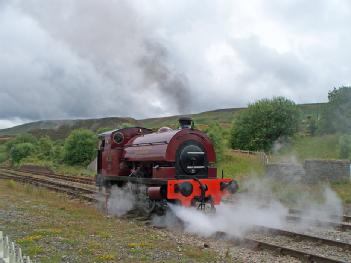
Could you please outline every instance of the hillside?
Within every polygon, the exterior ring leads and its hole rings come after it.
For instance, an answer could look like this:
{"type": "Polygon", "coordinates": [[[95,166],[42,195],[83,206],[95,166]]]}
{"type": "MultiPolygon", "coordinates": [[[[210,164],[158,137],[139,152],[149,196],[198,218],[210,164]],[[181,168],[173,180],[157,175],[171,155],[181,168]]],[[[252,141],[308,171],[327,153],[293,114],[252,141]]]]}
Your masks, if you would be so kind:
{"type": "MultiPolygon", "coordinates": [[[[32,122],[10,128],[0,130],[0,135],[15,135],[21,133],[30,132],[37,136],[47,135],[58,139],[65,138],[73,129],[84,128],[96,131],[100,128],[115,128],[125,124],[136,126],[143,126],[149,128],[156,128],[164,126],[169,126],[175,128],[177,124],[178,115],[165,117],[152,118],[137,120],[133,118],[110,117],[106,118],[90,119],[62,120],[52,120],[32,122]]],[[[236,113],[241,110],[245,110],[245,108],[229,108],[225,109],[220,109],[193,114],[189,114],[194,120],[197,125],[207,125],[212,122],[218,122],[224,127],[229,127],[231,124],[236,113]]],[[[320,114],[322,103],[316,103],[312,104],[304,104],[298,105],[304,115],[309,114],[320,114]]]]}

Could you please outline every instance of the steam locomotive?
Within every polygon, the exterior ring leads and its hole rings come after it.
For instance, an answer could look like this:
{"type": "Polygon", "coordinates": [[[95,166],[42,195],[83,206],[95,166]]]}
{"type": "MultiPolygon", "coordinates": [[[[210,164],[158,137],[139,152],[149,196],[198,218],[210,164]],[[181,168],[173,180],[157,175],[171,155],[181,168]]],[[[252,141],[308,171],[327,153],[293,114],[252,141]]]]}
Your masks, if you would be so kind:
{"type": "Polygon", "coordinates": [[[97,170],[96,183],[100,188],[109,192],[112,186],[122,187],[129,183],[133,185],[142,185],[145,198],[149,211],[164,211],[169,203],[177,204],[188,207],[196,206],[202,210],[207,204],[212,208],[219,204],[224,196],[235,193],[238,188],[236,181],[228,178],[217,178],[217,170],[215,166],[216,157],[214,147],[209,137],[204,133],[194,128],[194,123],[190,117],[180,117],[179,122],[179,129],[174,130],[167,127],[160,128],[157,132],[141,127],[134,127],[119,129],[99,134],[99,146],[97,160],[97,170]]]}

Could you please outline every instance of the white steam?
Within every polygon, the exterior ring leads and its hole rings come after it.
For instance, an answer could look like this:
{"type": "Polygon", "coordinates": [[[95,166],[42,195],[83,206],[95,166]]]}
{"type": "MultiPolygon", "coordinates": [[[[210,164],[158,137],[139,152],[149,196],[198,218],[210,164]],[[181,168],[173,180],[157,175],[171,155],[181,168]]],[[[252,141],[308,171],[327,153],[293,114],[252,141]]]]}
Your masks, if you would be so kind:
{"type": "MultiPolygon", "coordinates": [[[[311,218],[316,220],[327,221],[342,222],[343,208],[342,202],[338,195],[328,186],[324,186],[321,199],[323,200],[319,203],[314,202],[314,203],[309,202],[302,198],[298,200],[297,205],[298,207],[302,207],[302,212],[301,216],[304,218],[311,218]]],[[[306,225],[306,222],[302,222],[303,225],[306,225]]]]}
{"type": "Polygon", "coordinates": [[[107,208],[108,214],[119,216],[125,215],[126,213],[134,208],[136,203],[136,196],[130,191],[130,187],[128,184],[126,187],[120,188],[116,186],[112,187],[110,195],[107,202],[107,208]]]}
{"type": "MultiPolygon", "coordinates": [[[[258,226],[263,226],[275,228],[285,228],[289,227],[288,214],[289,216],[289,209],[275,197],[272,191],[273,183],[266,179],[255,179],[242,184],[248,188],[248,192],[236,194],[231,202],[225,202],[217,207],[216,213],[212,214],[206,214],[194,208],[188,208],[171,205],[170,207],[172,211],[183,223],[186,231],[208,237],[220,231],[236,237],[242,237],[247,233],[253,230],[258,226]]],[[[325,185],[325,189],[321,193],[320,201],[315,201],[307,194],[301,196],[294,205],[302,209],[302,213],[301,217],[309,219],[297,223],[297,228],[302,229],[311,226],[314,220],[321,220],[337,222],[341,218],[342,212],[342,202],[335,192],[325,185]]],[[[172,223],[167,224],[163,222],[166,226],[172,223]]],[[[167,221],[167,218],[163,220],[167,221]]]]}
{"type": "Polygon", "coordinates": [[[233,204],[222,204],[217,207],[216,213],[212,214],[206,214],[194,208],[188,208],[177,206],[170,206],[174,212],[184,223],[186,231],[199,234],[206,236],[209,236],[218,231],[222,231],[235,236],[241,236],[256,226],[261,225],[276,227],[283,227],[288,210],[278,202],[272,202],[266,207],[261,206],[253,200],[244,198],[233,204]]]}

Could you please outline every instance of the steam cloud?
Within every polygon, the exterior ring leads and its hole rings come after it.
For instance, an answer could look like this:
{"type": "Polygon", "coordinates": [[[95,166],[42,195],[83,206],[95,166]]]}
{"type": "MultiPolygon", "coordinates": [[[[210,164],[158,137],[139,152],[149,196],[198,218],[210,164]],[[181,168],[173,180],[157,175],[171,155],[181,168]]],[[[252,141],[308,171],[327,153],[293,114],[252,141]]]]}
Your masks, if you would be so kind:
{"type": "MultiPolygon", "coordinates": [[[[276,199],[272,193],[272,182],[267,179],[253,179],[244,183],[244,187],[248,187],[249,192],[237,194],[231,203],[223,203],[217,207],[216,213],[212,214],[206,214],[194,208],[187,208],[179,206],[170,205],[172,212],[184,223],[185,231],[198,234],[207,237],[213,235],[216,231],[221,231],[236,237],[242,237],[247,233],[255,229],[256,226],[264,226],[276,228],[285,228],[289,227],[287,217],[289,214],[289,209],[276,199]]],[[[320,202],[313,201],[309,194],[301,195],[294,205],[302,210],[302,218],[306,218],[295,225],[296,229],[303,230],[311,226],[310,219],[317,220],[332,221],[336,222],[340,221],[343,213],[342,203],[339,197],[327,186],[323,186],[320,202]]],[[[154,217],[154,224],[173,228],[176,221],[169,214],[163,217],[154,217]]]]}
{"type": "Polygon", "coordinates": [[[112,187],[110,195],[107,204],[107,210],[109,214],[119,216],[125,215],[126,213],[134,208],[136,201],[136,197],[130,190],[130,185],[125,186],[127,187],[122,188],[116,187],[117,186],[112,187]]]}
{"type": "MultiPolygon", "coordinates": [[[[287,217],[289,214],[289,209],[278,200],[274,195],[272,191],[273,183],[271,179],[267,178],[255,178],[242,183],[242,187],[249,191],[235,194],[231,200],[227,201],[216,207],[216,213],[205,213],[194,208],[187,208],[180,206],[169,204],[170,210],[163,216],[153,216],[153,224],[156,226],[172,228],[179,226],[179,220],[181,221],[185,231],[198,234],[207,237],[221,231],[236,237],[242,237],[249,232],[253,230],[258,226],[264,226],[276,228],[290,228],[287,217]]],[[[325,185],[321,188],[321,194],[318,201],[312,198],[312,194],[306,193],[299,193],[297,200],[295,197],[293,207],[298,208],[302,211],[301,217],[306,219],[295,224],[295,228],[302,230],[309,228],[312,224],[311,219],[318,220],[340,222],[343,214],[342,202],[335,192],[329,188],[329,186],[325,185]]],[[[129,184],[122,188],[113,187],[107,205],[108,213],[117,216],[122,216],[134,208],[140,209],[144,204],[140,202],[146,198],[144,196],[138,197],[138,194],[133,193],[133,185],[129,184]]],[[[141,186],[139,193],[144,195],[145,189],[141,186]]]]}

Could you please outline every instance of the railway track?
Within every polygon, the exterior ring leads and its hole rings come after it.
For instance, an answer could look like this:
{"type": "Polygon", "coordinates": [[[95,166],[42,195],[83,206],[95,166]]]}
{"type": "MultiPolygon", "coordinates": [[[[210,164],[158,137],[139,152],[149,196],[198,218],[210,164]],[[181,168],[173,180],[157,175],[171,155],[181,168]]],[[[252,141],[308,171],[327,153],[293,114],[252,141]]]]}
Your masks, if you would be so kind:
{"type": "Polygon", "coordinates": [[[348,250],[351,252],[351,243],[348,243],[334,240],[330,239],[323,238],[316,236],[309,235],[297,232],[289,231],[281,229],[263,226],[255,226],[254,229],[255,231],[264,232],[268,232],[274,234],[290,237],[300,240],[309,240],[313,242],[317,242],[319,244],[323,244],[338,247],[343,249],[348,250]]]}
{"type": "Polygon", "coordinates": [[[274,253],[277,253],[281,255],[294,257],[304,262],[327,263],[346,263],[350,261],[348,261],[316,254],[306,251],[295,249],[288,247],[271,243],[253,238],[247,238],[247,237],[239,239],[228,237],[226,233],[222,232],[217,232],[216,235],[217,238],[226,238],[230,242],[237,246],[238,245],[247,246],[252,249],[259,250],[268,250],[274,253]]]}
{"type": "Polygon", "coordinates": [[[351,229],[351,224],[344,222],[337,222],[322,220],[317,219],[313,218],[303,217],[295,215],[289,214],[286,218],[287,221],[302,222],[317,226],[330,226],[341,231],[350,231],[351,229]]]}
{"type": "MultiPolygon", "coordinates": [[[[298,209],[290,208],[289,210],[289,214],[293,215],[297,215],[300,216],[304,214],[304,212],[303,211],[298,209]]],[[[351,224],[351,216],[347,215],[343,215],[341,218],[343,222],[350,222],[351,224]]],[[[333,215],[335,216],[331,216],[336,219],[340,219],[340,217],[336,215],[333,215]]]]}
{"type": "MultiPolygon", "coordinates": [[[[50,173],[35,173],[32,171],[15,170],[0,168],[0,178],[13,180],[31,184],[47,188],[58,192],[62,192],[70,195],[76,197],[93,202],[98,201],[98,192],[92,188],[92,180],[81,180],[70,176],[54,175],[50,173]]],[[[246,237],[241,239],[237,239],[232,237],[228,237],[226,233],[218,232],[215,236],[228,239],[228,241],[236,245],[243,245],[248,246],[254,249],[260,249],[273,251],[282,255],[287,255],[309,262],[351,262],[309,252],[276,244],[255,238],[246,237]]],[[[255,226],[254,231],[261,232],[270,233],[275,235],[291,237],[297,242],[300,240],[308,240],[316,243],[316,247],[322,244],[344,249],[346,251],[351,252],[351,244],[304,234],[280,229],[271,228],[263,226],[255,226]]],[[[297,220],[302,219],[297,216],[291,216],[290,220],[297,220]]],[[[339,227],[340,223],[328,222],[329,223],[334,223],[334,227],[339,227]]],[[[146,225],[151,222],[145,218],[146,225]]]]}
{"type": "Polygon", "coordinates": [[[4,167],[0,167],[0,170],[11,172],[15,171],[30,174],[37,175],[41,175],[52,178],[74,182],[86,184],[94,184],[96,179],[87,177],[79,176],[71,176],[60,174],[46,172],[40,171],[35,171],[27,169],[15,169],[4,167]]]}
{"type": "Polygon", "coordinates": [[[98,200],[99,193],[95,190],[76,184],[72,184],[72,182],[68,180],[64,181],[56,181],[51,178],[41,178],[37,176],[32,175],[28,175],[24,173],[20,173],[16,171],[12,171],[0,169],[0,178],[12,180],[30,184],[47,188],[58,192],[62,192],[72,196],[77,197],[89,201],[94,202],[98,200]]]}

